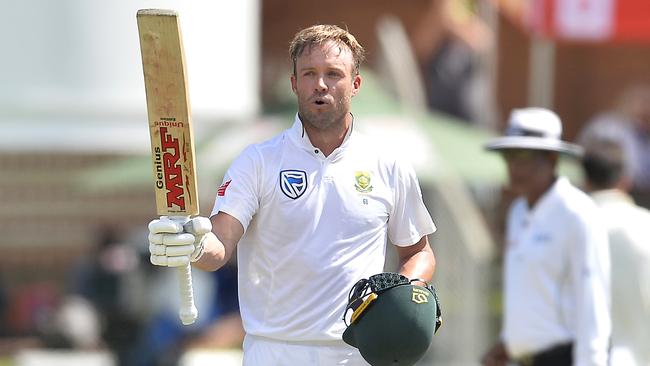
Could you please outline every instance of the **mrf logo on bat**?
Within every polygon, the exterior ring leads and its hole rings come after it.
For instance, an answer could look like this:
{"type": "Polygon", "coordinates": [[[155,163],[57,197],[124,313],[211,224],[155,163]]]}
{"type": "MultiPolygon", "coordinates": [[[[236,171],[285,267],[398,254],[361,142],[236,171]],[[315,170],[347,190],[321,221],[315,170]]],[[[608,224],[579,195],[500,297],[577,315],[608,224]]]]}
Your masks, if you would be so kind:
{"type": "Polygon", "coordinates": [[[155,128],[157,128],[159,133],[159,146],[154,146],[155,160],[155,173],[156,177],[155,184],[157,190],[164,190],[166,199],[167,208],[171,210],[176,209],[180,211],[185,211],[186,207],[186,197],[187,191],[185,188],[186,177],[184,180],[184,170],[188,175],[191,170],[191,160],[187,159],[186,152],[190,147],[185,145],[182,133],[185,126],[184,122],[176,121],[175,118],[162,118],[154,123],[155,128]],[[173,133],[180,133],[181,140],[173,133]]]}

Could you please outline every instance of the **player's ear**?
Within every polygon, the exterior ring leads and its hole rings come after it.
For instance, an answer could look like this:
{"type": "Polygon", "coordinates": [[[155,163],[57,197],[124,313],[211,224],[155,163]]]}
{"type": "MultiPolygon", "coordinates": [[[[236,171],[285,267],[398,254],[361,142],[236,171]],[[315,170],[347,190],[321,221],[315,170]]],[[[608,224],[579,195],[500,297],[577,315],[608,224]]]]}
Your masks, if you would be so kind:
{"type": "Polygon", "coordinates": [[[360,75],[358,73],[353,79],[352,87],[353,85],[352,92],[352,96],[355,96],[360,90],[362,79],[360,75]]]}
{"type": "Polygon", "coordinates": [[[292,90],[295,93],[293,94],[297,94],[297,79],[295,75],[295,73],[292,73],[290,77],[292,90]]]}

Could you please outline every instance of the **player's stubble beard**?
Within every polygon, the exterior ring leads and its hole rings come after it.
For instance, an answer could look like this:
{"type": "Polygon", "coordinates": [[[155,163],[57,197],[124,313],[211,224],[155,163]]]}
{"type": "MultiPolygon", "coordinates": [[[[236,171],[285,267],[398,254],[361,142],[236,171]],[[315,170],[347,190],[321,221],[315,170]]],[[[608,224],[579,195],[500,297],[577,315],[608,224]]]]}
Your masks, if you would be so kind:
{"type": "Polygon", "coordinates": [[[322,96],[320,95],[313,95],[306,99],[299,100],[298,113],[301,121],[318,130],[323,131],[331,129],[343,124],[346,117],[350,110],[351,96],[347,94],[335,99],[328,109],[312,110],[312,99],[322,96]]]}

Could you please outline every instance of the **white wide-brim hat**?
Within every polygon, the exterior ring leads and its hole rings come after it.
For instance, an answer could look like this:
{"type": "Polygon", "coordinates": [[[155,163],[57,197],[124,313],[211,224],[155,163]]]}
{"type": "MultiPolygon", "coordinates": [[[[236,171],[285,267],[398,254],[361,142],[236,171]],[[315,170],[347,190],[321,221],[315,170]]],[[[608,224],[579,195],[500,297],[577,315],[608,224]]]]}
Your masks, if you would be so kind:
{"type": "Polygon", "coordinates": [[[514,109],[511,113],[508,122],[508,127],[504,136],[495,139],[486,144],[486,149],[491,150],[521,149],[553,151],[579,157],[583,155],[583,148],[578,145],[561,140],[562,126],[560,119],[555,113],[547,109],[541,108],[525,108],[521,109],[514,109]]]}

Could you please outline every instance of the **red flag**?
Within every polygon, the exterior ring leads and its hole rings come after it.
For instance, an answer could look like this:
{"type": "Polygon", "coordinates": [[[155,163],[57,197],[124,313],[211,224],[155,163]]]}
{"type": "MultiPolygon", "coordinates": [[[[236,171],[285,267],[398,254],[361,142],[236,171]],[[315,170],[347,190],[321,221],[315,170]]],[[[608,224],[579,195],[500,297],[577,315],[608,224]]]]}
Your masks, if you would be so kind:
{"type": "Polygon", "coordinates": [[[598,42],[599,41],[635,41],[650,42],[650,1],[644,0],[493,0],[503,12],[528,31],[558,40],[598,42]]]}

